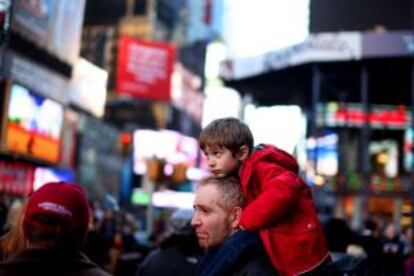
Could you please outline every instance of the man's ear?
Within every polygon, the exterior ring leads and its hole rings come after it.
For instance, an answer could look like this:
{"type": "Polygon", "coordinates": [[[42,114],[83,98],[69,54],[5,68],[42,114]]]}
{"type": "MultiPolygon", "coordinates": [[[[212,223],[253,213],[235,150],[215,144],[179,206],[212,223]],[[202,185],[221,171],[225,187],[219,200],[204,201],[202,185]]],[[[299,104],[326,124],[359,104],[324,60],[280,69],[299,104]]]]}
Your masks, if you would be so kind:
{"type": "Polygon", "coordinates": [[[234,207],[230,216],[231,222],[231,226],[233,229],[237,229],[239,227],[240,219],[241,221],[242,208],[240,207],[234,207]]]}
{"type": "Polygon", "coordinates": [[[243,161],[244,160],[248,157],[249,153],[249,149],[246,145],[242,145],[239,149],[238,153],[238,157],[237,155],[239,161],[243,161]]]}

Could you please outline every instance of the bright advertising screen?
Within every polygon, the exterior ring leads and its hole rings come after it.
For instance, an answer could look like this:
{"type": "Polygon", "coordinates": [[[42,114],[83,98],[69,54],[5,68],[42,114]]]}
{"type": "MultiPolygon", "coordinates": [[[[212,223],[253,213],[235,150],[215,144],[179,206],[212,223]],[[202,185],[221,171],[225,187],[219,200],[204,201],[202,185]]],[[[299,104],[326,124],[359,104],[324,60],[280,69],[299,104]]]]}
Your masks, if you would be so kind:
{"type": "Polygon", "coordinates": [[[36,190],[45,184],[49,182],[58,182],[63,181],[71,183],[75,181],[75,176],[74,171],[66,169],[51,168],[43,167],[36,167],[35,169],[33,183],[33,189],[36,190]]]}
{"type": "Polygon", "coordinates": [[[336,176],[338,172],[338,135],[335,133],[326,133],[326,134],[316,139],[313,137],[307,139],[307,150],[308,160],[306,166],[306,179],[309,184],[317,184],[317,176],[322,176],[329,177],[336,176]]]}
{"type": "Polygon", "coordinates": [[[55,163],[59,161],[60,151],[60,138],[64,112],[63,106],[56,102],[36,94],[29,89],[13,82],[10,87],[10,96],[7,117],[5,147],[5,151],[20,154],[55,163]]]}
{"type": "Polygon", "coordinates": [[[182,163],[186,163],[190,169],[196,167],[199,150],[197,139],[183,135],[177,132],[169,130],[162,130],[158,131],[152,130],[137,130],[134,134],[134,172],[137,174],[145,174],[147,167],[147,160],[154,158],[163,159],[170,165],[182,163]]]}
{"type": "Polygon", "coordinates": [[[406,172],[411,172],[413,169],[414,156],[412,151],[413,147],[414,135],[414,131],[412,128],[408,128],[405,132],[404,139],[403,151],[404,157],[404,168],[406,172]]]}

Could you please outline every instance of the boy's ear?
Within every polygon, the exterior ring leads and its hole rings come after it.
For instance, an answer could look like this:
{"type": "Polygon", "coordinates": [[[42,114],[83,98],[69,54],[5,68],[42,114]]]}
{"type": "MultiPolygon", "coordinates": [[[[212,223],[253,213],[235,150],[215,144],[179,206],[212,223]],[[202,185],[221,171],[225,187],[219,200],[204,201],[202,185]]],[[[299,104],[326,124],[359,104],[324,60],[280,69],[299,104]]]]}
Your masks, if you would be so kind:
{"type": "Polygon", "coordinates": [[[246,145],[242,145],[239,149],[238,153],[238,157],[237,155],[239,161],[242,161],[248,157],[249,153],[249,149],[246,145]]]}

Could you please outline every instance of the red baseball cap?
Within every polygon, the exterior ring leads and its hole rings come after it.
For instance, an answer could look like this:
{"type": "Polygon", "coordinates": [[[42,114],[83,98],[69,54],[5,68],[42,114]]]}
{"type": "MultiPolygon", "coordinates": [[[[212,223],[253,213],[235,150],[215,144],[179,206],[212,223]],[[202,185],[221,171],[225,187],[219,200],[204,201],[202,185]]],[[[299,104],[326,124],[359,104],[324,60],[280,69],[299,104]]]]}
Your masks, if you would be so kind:
{"type": "Polygon", "coordinates": [[[64,182],[51,182],[45,184],[35,191],[28,200],[26,208],[24,212],[23,229],[27,238],[29,231],[35,231],[41,233],[54,233],[63,232],[75,240],[82,241],[84,238],[88,228],[90,213],[87,197],[82,187],[78,185],[64,182]],[[59,222],[58,224],[48,223],[39,218],[47,217],[59,222]]]}

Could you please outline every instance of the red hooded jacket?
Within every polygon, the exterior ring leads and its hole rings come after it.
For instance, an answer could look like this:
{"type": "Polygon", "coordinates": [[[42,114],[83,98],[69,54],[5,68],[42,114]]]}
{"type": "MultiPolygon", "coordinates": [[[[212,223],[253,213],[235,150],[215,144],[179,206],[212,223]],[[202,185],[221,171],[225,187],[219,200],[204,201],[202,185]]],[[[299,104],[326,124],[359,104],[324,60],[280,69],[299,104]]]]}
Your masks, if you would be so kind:
{"type": "Polygon", "coordinates": [[[268,255],[273,265],[281,275],[297,275],[314,269],[329,257],[328,246],[315,209],[310,189],[298,175],[298,165],[295,159],[289,154],[273,146],[267,145],[260,145],[243,163],[240,177],[243,191],[248,201],[248,205],[242,213],[241,226],[248,231],[260,230],[260,235],[268,255]]]}

